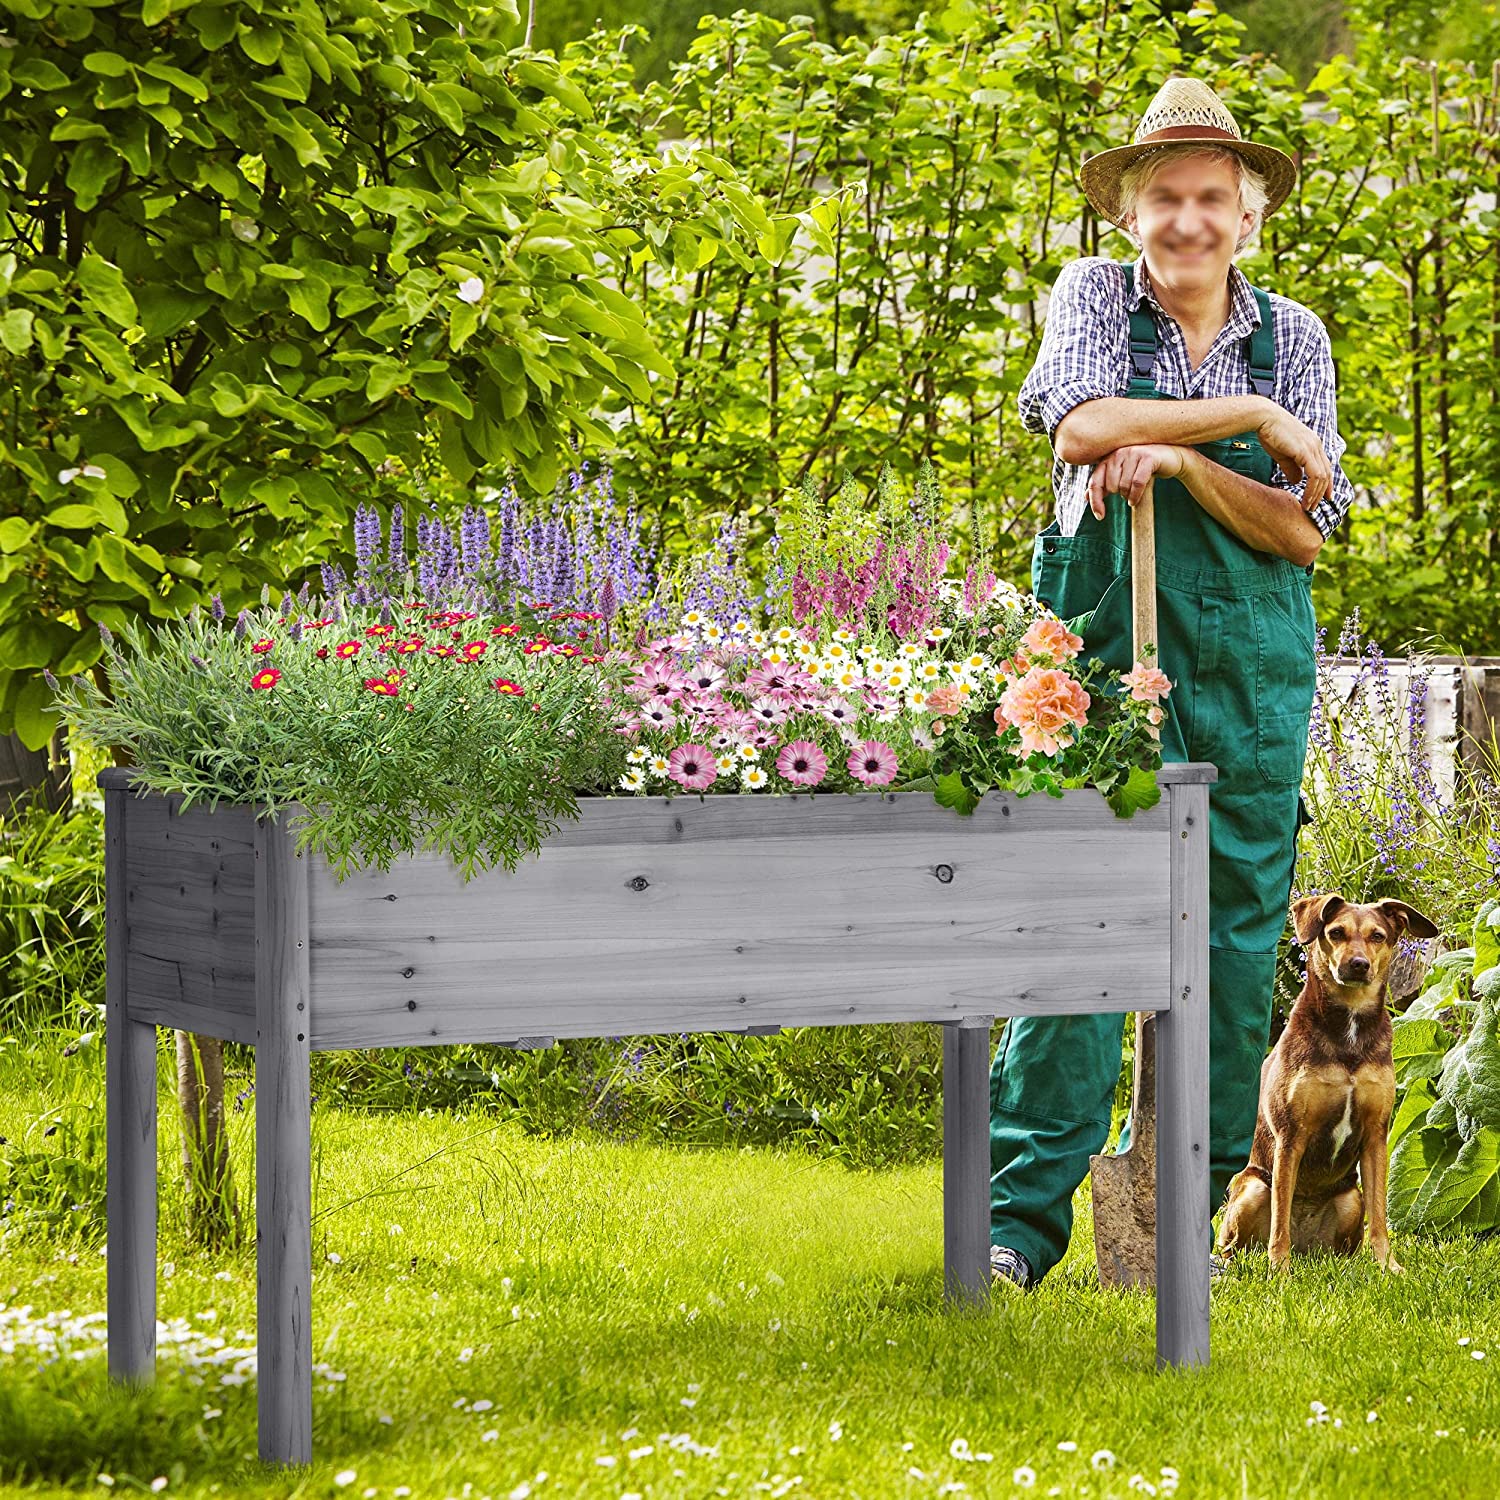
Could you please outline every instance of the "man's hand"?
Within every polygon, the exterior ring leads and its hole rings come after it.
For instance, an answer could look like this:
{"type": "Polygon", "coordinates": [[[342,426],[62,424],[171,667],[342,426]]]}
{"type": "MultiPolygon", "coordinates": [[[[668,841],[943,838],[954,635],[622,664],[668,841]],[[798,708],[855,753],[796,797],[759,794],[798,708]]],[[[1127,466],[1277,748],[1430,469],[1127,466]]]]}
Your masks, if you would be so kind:
{"type": "Polygon", "coordinates": [[[1279,406],[1274,408],[1258,426],[1257,435],[1261,445],[1291,483],[1296,483],[1306,473],[1307,481],[1300,503],[1305,512],[1331,492],[1332,468],[1321,441],[1316,434],[1294,415],[1279,406]]]}
{"type": "Polygon", "coordinates": [[[1155,476],[1176,477],[1182,472],[1185,450],[1179,446],[1163,444],[1125,445],[1110,452],[1094,466],[1089,483],[1089,506],[1096,518],[1102,520],[1106,517],[1105,499],[1109,494],[1120,493],[1133,506],[1152,491],[1155,476]]]}

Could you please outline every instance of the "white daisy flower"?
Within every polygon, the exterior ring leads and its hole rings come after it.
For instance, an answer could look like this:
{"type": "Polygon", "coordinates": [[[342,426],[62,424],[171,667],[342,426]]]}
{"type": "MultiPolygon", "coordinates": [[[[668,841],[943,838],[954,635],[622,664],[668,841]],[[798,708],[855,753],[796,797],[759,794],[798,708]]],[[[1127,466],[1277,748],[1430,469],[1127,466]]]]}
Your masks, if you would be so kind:
{"type": "Polygon", "coordinates": [[[860,671],[851,667],[846,667],[836,671],[833,675],[833,681],[842,689],[851,691],[857,687],[861,681],[862,675],[860,671]]]}
{"type": "Polygon", "coordinates": [[[927,692],[920,686],[911,689],[906,693],[905,702],[907,707],[915,711],[926,712],[927,692]]]}
{"type": "Polygon", "coordinates": [[[784,645],[793,642],[796,638],[796,632],[791,626],[781,626],[774,631],[772,638],[776,643],[784,645]]]}
{"type": "Polygon", "coordinates": [[[981,672],[988,666],[988,659],[984,654],[976,652],[965,659],[964,665],[972,672],[981,672]]]}
{"type": "Polygon", "coordinates": [[[918,679],[929,683],[939,682],[943,675],[943,665],[939,662],[930,660],[921,663],[914,669],[918,679]]]}
{"type": "Polygon", "coordinates": [[[816,643],[800,639],[795,645],[793,649],[796,656],[804,662],[817,658],[818,654],[818,647],[816,643]]]}
{"type": "Polygon", "coordinates": [[[755,651],[763,651],[767,645],[768,638],[765,632],[757,630],[749,634],[749,644],[755,651]]]}
{"type": "Polygon", "coordinates": [[[622,789],[629,791],[638,791],[646,785],[646,777],[644,772],[637,768],[633,768],[621,776],[619,784],[622,789]]]}
{"type": "Polygon", "coordinates": [[[744,635],[752,631],[752,623],[745,619],[741,618],[732,623],[730,630],[731,634],[738,635],[744,635]]]}
{"type": "Polygon", "coordinates": [[[1005,688],[1007,681],[1005,672],[999,667],[995,667],[989,670],[987,675],[992,685],[998,688],[1005,688]]]}
{"type": "Polygon", "coordinates": [[[627,753],[627,761],[633,765],[639,765],[649,759],[649,751],[643,747],[637,746],[627,753]]]}
{"type": "Polygon", "coordinates": [[[878,657],[869,660],[866,664],[866,670],[869,676],[882,678],[895,669],[895,664],[878,657]]]}
{"type": "Polygon", "coordinates": [[[940,641],[947,638],[952,633],[949,627],[935,625],[928,628],[926,634],[929,639],[936,641],[940,641]]]}
{"type": "Polygon", "coordinates": [[[737,747],[735,754],[739,760],[749,763],[757,762],[760,752],[760,747],[747,742],[742,742],[737,747]]]}
{"type": "Polygon", "coordinates": [[[836,640],[829,644],[824,653],[829,659],[836,661],[845,661],[849,659],[850,653],[846,646],[836,640]]]}
{"type": "Polygon", "coordinates": [[[703,626],[700,633],[706,642],[716,643],[724,637],[724,630],[718,623],[710,621],[703,626]]]}
{"type": "Polygon", "coordinates": [[[899,649],[899,654],[909,662],[919,659],[924,653],[924,648],[920,643],[912,642],[904,642],[899,649]]]}
{"type": "Polygon", "coordinates": [[[715,762],[718,771],[722,774],[728,774],[735,769],[737,762],[736,756],[732,753],[726,753],[716,757],[715,762]]]}
{"type": "Polygon", "coordinates": [[[752,789],[759,789],[767,783],[768,778],[767,774],[761,767],[752,765],[742,768],[740,777],[742,784],[746,787],[752,789]]]}
{"type": "Polygon", "coordinates": [[[705,622],[705,618],[701,611],[695,610],[689,610],[683,615],[681,623],[685,628],[696,629],[705,622]]]}
{"type": "Polygon", "coordinates": [[[786,664],[789,659],[785,652],[774,646],[764,654],[764,661],[765,665],[778,666],[786,664]]]}
{"type": "Polygon", "coordinates": [[[658,754],[651,757],[649,764],[650,774],[659,777],[667,774],[670,764],[668,757],[658,754]]]}
{"type": "Polygon", "coordinates": [[[899,690],[906,687],[909,679],[906,671],[899,667],[890,672],[884,680],[887,687],[894,690],[899,690]]]}

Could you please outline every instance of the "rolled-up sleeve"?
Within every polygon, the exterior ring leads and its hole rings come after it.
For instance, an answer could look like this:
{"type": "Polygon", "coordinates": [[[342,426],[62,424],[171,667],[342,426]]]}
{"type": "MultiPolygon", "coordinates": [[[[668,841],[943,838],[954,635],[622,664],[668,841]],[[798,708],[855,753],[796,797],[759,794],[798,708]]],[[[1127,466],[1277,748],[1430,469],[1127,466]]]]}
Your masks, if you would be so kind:
{"type": "Polygon", "coordinates": [[[1112,275],[1119,279],[1118,268],[1100,257],[1088,257],[1065,264],[1051,291],[1039,353],[1017,396],[1022,427],[1029,432],[1046,432],[1050,440],[1063,417],[1081,402],[1121,394],[1120,374],[1126,341],[1122,283],[1118,294],[1112,297],[1102,278],[1112,275]]]}
{"type": "MultiPolygon", "coordinates": [[[[1291,363],[1291,374],[1281,395],[1281,404],[1317,435],[1333,469],[1329,494],[1315,504],[1308,513],[1326,540],[1346,517],[1354,497],[1353,488],[1340,463],[1347,445],[1338,432],[1335,370],[1329,335],[1319,319],[1309,311],[1298,325],[1298,355],[1291,363]]],[[[1272,473],[1272,485],[1300,496],[1305,492],[1306,476],[1293,483],[1277,466],[1272,473]]]]}

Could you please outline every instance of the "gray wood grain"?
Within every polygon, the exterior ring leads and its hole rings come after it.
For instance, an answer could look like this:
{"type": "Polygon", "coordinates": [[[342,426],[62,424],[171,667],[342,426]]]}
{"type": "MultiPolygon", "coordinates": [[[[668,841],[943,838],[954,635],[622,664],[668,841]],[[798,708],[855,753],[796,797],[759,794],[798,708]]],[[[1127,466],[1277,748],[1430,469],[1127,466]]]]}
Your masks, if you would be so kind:
{"type": "Polygon", "coordinates": [[[106,1105],[107,1351],[108,1373],[114,1380],[145,1384],[154,1378],[156,1335],[157,1150],[156,1034],[154,1025],[132,1018],[129,1012],[131,973],[126,941],[125,870],[130,812],[124,790],[105,788],[106,977],[106,1105]]]}
{"type": "Polygon", "coordinates": [[[1171,1006],[1157,1015],[1157,1254],[1157,1367],[1204,1365],[1209,1361],[1209,1306],[1210,1196],[1208,1082],[1209,1078],[1208,865],[1209,793],[1206,785],[1181,785],[1171,790],[1171,1006]]]}
{"type": "Polygon", "coordinates": [[[945,1297],[951,1302],[979,1302],[989,1295],[990,1195],[989,1072],[991,1017],[983,1015],[943,1026],[943,1113],[944,1275],[945,1297]]]}
{"type": "Polygon", "coordinates": [[[320,861],[311,870],[313,1046],[325,1048],[511,1039],[517,1035],[578,1036],[912,1020],[948,1021],[972,1014],[1049,1014],[1154,1009],[1165,1003],[1169,957],[1159,929],[1168,894],[1166,805],[1121,821],[1092,790],[1057,799],[985,800],[972,818],[961,818],[924,796],[675,800],[599,799],[512,874],[497,870],[466,885],[447,858],[404,859],[387,874],[365,870],[340,884],[320,861]]]}
{"type": "Polygon", "coordinates": [[[311,1205],[307,860],[296,854],[286,828],[261,819],[255,827],[256,963],[256,1188],[259,1454],[264,1460],[285,1464],[311,1462],[311,1205]]]}

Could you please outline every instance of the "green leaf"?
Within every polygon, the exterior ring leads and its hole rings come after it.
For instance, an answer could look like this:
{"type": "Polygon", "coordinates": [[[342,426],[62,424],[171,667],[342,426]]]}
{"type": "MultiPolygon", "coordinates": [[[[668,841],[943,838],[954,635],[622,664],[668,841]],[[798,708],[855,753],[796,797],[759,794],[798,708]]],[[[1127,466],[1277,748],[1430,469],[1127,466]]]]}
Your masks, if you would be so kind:
{"type": "Polygon", "coordinates": [[[29,750],[37,751],[47,747],[61,716],[50,707],[54,696],[41,677],[37,676],[25,682],[20,691],[14,709],[14,731],[29,750]]]}
{"type": "Polygon", "coordinates": [[[541,62],[528,59],[516,63],[513,70],[516,78],[523,84],[537,89],[557,99],[576,115],[585,120],[594,119],[594,111],[586,96],[570,79],[541,62]]]}
{"type": "Polygon", "coordinates": [[[979,802],[979,798],[966,783],[959,772],[953,771],[937,778],[934,793],[935,800],[942,806],[953,808],[962,815],[972,815],[979,802]]]}
{"type": "Polygon", "coordinates": [[[1500,1171],[1500,1131],[1484,1128],[1464,1143],[1451,1160],[1445,1153],[1420,1188],[1410,1211],[1413,1224],[1429,1229],[1439,1229],[1462,1222],[1475,1229],[1492,1228],[1496,1225],[1467,1223],[1476,1201],[1500,1171]]]}
{"type": "Polygon", "coordinates": [[[1457,1158],[1461,1143],[1457,1138],[1433,1129],[1420,1128],[1407,1131],[1391,1154],[1388,1177],[1388,1207],[1391,1224],[1398,1229],[1415,1229],[1424,1227],[1414,1216],[1415,1204],[1434,1173],[1443,1170],[1457,1158]]]}
{"type": "Polygon", "coordinates": [[[412,376],[412,389],[417,396],[453,411],[465,418],[473,417],[473,403],[445,368],[440,371],[422,371],[412,376]]]}
{"type": "Polygon", "coordinates": [[[1436,1019],[1412,1016],[1408,1013],[1393,1020],[1392,1035],[1392,1054],[1398,1081],[1404,1085],[1419,1079],[1434,1078],[1442,1071],[1445,1056],[1454,1040],[1436,1019]]]}
{"type": "Polygon", "coordinates": [[[134,326],[138,321],[138,311],[134,300],[125,285],[123,275],[118,267],[92,252],[86,252],[80,260],[76,273],[78,282],[88,300],[107,318],[121,327],[134,326]]]}
{"type": "Polygon", "coordinates": [[[31,57],[14,66],[10,71],[10,76],[14,83],[25,87],[43,91],[50,91],[66,87],[70,81],[69,76],[53,63],[43,58],[31,57]]]}
{"type": "Polygon", "coordinates": [[[1426,1118],[1427,1112],[1436,1097],[1426,1080],[1416,1080],[1403,1094],[1394,1112],[1388,1135],[1388,1149],[1393,1150],[1405,1134],[1412,1128],[1421,1128],[1426,1118]]]}
{"type": "Polygon", "coordinates": [[[14,355],[24,354],[31,346],[33,341],[32,330],[34,315],[30,309],[12,308],[0,316],[0,342],[8,352],[14,355]]]}
{"type": "Polygon", "coordinates": [[[36,523],[27,521],[19,517],[10,517],[0,523],[0,554],[9,554],[18,551],[30,541],[36,532],[36,523]]]}
{"type": "Polygon", "coordinates": [[[65,529],[91,529],[101,524],[103,517],[92,503],[82,503],[76,502],[64,504],[53,509],[45,518],[48,524],[65,529]]]}
{"type": "Polygon", "coordinates": [[[1154,772],[1134,765],[1125,781],[1109,793],[1106,800],[1118,817],[1126,818],[1157,805],[1161,798],[1161,791],[1154,772]]]}

